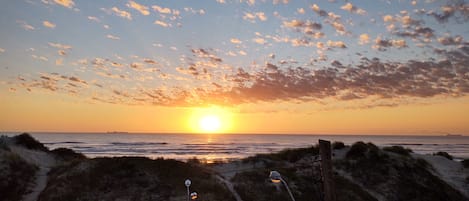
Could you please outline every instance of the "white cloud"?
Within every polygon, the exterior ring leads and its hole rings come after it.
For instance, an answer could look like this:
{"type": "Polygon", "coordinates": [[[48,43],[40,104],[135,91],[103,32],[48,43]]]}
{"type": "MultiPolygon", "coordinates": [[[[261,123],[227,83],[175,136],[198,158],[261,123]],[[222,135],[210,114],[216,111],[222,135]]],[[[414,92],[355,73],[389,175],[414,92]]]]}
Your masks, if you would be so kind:
{"type": "Polygon", "coordinates": [[[72,46],[68,45],[66,45],[58,43],[53,43],[49,42],[49,44],[48,42],[49,46],[54,47],[60,49],[68,50],[72,48],[72,46]]]}
{"type": "Polygon", "coordinates": [[[43,26],[50,28],[54,28],[57,26],[53,23],[48,21],[43,21],[43,26]]]}
{"type": "Polygon", "coordinates": [[[98,22],[99,24],[100,21],[97,17],[93,16],[88,16],[87,18],[92,21],[98,22]]]}
{"type": "Polygon", "coordinates": [[[231,43],[236,44],[240,44],[243,42],[238,39],[236,38],[231,38],[230,41],[231,43]]]}
{"type": "Polygon", "coordinates": [[[148,15],[150,14],[149,9],[148,7],[141,4],[137,3],[134,1],[128,1],[130,2],[126,5],[130,8],[132,8],[138,11],[143,15],[148,15]]]}
{"type": "Polygon", "coordinates": [[[18,20],[17,23],[19,23],[21,27],[25,30],[30,31],[35,30],[35,26],[34,28],[33,26],[28,24],[28,23],[24,21],[18,20]]]}
{"type": "Polygon", "coordinates": [[[0,53],[4,53],[6,50],[2,48],[0,48],[0,53]]]}
{"type": "Polygon", "coordinates": [[[258,44],[265,44],[266,43],[265,39],[261,38],[254,38],[253,41],[258,44]]]}
{"type": "Polygon", "coordinates": [[[365,44],[369,43],[369,35],[367,34],[361,34],[359,37],[359,44],[365,44]]]}
{"type": "Polygon", "coordinates": [[[109,33],[106,37],[113,40],[120,40],[120,38],[116,36],[110,34],[109,33]]]}
{"type": "Polygon", "coordinates": [[[72,7],[76,4],[72,1],[74,0],[54,0],[55,3],[63,6],[69,8],[74,8],[72,7]]]}
{"type": "Polygon", "coordinates": [[[170,25],[168,23],[158,20],[157,20],[153,23],[164,27],[169,27],[170,25]]]}
{"type": "Polygon", "coordinates": [[[101,10],[102,10],[109,14],[113,13],[118,16],[129,20],[132,20],[132,17],[130,13],[126,11],[122,10],[118,9],[120,8],[114,7],[110,9],[106,9],[102,8],[101,10]]]}
{"type": "Polygon", "coordinates": [[[161,7],[157,5],[153,5],[152,7],[154,11],[155,9],[155,11],[160,13],[163,14],[169,14],[171,13],[171,9],[169,8],[167,8],[161,7]]]}

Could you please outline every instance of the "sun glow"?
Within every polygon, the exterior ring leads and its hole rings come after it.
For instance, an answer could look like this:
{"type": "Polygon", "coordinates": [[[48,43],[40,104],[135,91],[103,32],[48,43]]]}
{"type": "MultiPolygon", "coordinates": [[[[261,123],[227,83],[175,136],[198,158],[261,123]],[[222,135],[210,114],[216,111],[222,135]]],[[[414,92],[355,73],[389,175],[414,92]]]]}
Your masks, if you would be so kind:
{"type": "Polygon", "coordinates": [[[189,126],[192,131],[196,133],[224,133],[228,132],[232,126],[232,117],[231,113],[228,109],[216,107],[209,108],[194,108],[192,114],[189,119],[189,126]]]}
{"type": "Polygon", "coordinates": [[[202,131],[209,132],[218,132],[221,127],[221,122],[219,117],[214,115],[208,115],[203,117],[202,117],[199,122],[199,126],[202,131]]]}

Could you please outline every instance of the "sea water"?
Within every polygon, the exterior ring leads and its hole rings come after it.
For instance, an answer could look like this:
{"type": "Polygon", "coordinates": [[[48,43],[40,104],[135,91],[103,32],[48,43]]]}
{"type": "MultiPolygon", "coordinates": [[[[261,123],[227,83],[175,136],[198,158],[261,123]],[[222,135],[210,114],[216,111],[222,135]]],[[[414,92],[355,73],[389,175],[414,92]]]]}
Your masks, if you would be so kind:
{"type": "MultiPolygon", "coordinates": [[[[30,134],[51,149],[62,147],[69,148],[82,153],[89,157],[140,156],[155,158],[161,157],[182,160],[196,158],[210,162],[217,161],[225,161],[252,156],[256,154],[276,152],[285,149],[307,147],[317,144],[318,139],[343,142],[349,145],[358,141],[371,142],[380,147],[398,145],[412,149],[415,153],[430,154],[440,151],[447,152],[458,159],[469,158],[469,136],[421,136],[381,135],[302,135],[280,134],[152,134],[118,133],[109,134],[103,133],[32,133],[30,134]]],[[[16,134],[7,133],[8,137],[16,134]]]]}

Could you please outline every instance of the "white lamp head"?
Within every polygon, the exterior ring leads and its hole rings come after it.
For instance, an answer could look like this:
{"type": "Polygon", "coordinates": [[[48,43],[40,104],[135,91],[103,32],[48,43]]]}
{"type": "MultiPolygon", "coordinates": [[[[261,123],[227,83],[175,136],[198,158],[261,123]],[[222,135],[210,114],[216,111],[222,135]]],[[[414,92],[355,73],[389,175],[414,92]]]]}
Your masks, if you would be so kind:
{"type": "Polygon", "coordinates": [[[280,173],[276,171],[271,171],[269,176],[271,181],[274,183],[280,183],[282,179],[280,173]]]}
{"type": "Polygon", "coordinates": [[[191,180],[187,179],[185,181],[185,186],[188,187],[191,185],[191,180]]]}

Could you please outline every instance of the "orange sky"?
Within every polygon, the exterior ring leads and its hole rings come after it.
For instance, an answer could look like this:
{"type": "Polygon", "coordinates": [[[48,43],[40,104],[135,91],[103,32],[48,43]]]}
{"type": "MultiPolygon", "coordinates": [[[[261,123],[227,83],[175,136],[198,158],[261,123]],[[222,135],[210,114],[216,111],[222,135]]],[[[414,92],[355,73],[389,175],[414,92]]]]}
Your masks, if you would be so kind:
{"type": "MultiPolygon", "coordinates": [[[[392,107],[379,107],[354,109],[334,108],[327,109],[317,104],[300,104],[278,103],[251,104],[247,106],[220,109],[220,114],[228,116],[221,120],[225,127],[222,132],[233,133],[290,133],[313,134],[421,134],[430,135],[450,133],[469,134],[469,97],[454,99],[442,99],[430,104],[411,104],[392,107]],[[276,111],[267,111],[266,108],[274,108],[273,105],[278,105],[293,110],[280,109],[276,111]],[[226,124],[230,124],[227,128],[226,124]]],[[[127,106],[101,103],[81,102],[70,97],[51,94],[35,94],[34,98],[30,98],[30,94],[24,93],[6,94],[2,93],[0,109],[2,113],[0,120],[0,130],[5,131],[18,131],[95,132],[119,131],[138,132],[202,132],[191,124],[191,118],[198,118],[205,113],[211,113],[206,109],[183,108],[152,106],[127,106]]]]}
{"type": "Polygon", "coordinates": [[[317,134],[411,134],[440,135],[449,133],[469,134],[469,28],[468,3],[459,1],[282,1],[275,0],[223,1],[147,1],[139,0],[111,1],[44,0],[40,1],[3,1],[0,12],[0,131],[105,132],[109,131],[198,133],[211,130],[224,133],[294,133],[317,134]],[[210,115],[220,127],[208,122],[200,127],[200,121],[210,115]]]}

